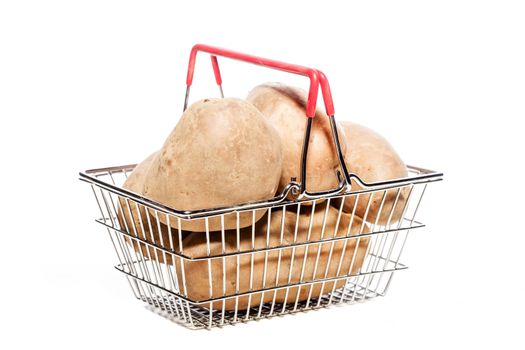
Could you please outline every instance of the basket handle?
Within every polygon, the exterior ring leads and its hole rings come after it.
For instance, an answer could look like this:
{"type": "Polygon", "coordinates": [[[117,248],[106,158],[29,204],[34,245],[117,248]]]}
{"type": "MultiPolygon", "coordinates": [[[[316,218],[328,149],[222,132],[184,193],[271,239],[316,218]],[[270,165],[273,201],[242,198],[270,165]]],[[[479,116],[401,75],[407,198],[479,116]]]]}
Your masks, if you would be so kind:
{"type": "Polygon", "coordinates": [[[323,100],[325,105],[326,114],[331,117],[334,117],[335,113],[334,105],[330,87],[328,80],[326,76],[322,71],[318,70],[318,74],[320,86],[322,91],[323,100]]]}
{"type": "Polygon", "coordinates": [[[328,115],[333,115],[333,102],[326,76],[319,71],[315,69],[265,58],[254,56],[225,49],[202,44],[196,44],[191,50],[187,74],[186,82],[188,90],[192,83],[193,79],[196,57],[199,51],[211,54],[211,60],[216,82],[220,87],[222,84],[222,79],[218,65],[217,56],[225,57],[279,70],[308,77],[310,80],[310,84],[306,108],[306,116],[311,118],[315,116],[317,97],[320,83],[323,94],[323,98],[328,115]]]}
{"type": "MultiPolygon", "coordinates": [[[[323,100],[325,102],[325,106],[326,114],[332,118],[335,114],[333,100],[329,83],[327,78],[325,74],[321,71],[317,70],[318,74],[319,82],[322,92],[323,100]]],[[[217,56],[211,54],[210,59],[211,57],[212,66],[217,85],[219,86],[221,92],[221,96],[224,97],[222,86],[222,79],[220,71],[218,64],[217,56]]]]}
{"type": "MultiPolygon", "coordinates": [[[[184,111],[187,106],[190,89],[193,79],[196,58],[198,51],[209,53],[216,82],[220,89],[223,98],[222,79],[218,63],[217,56],[221,56],[299,75],[305,76],[309,78],[310,82],[306,107],[306,113],[307,121],[303,146],[301,160],[301,180],[300,184],[295,183],[299,196],[304,197],[315,198],[322,197],[330,193],[342,192],[346,186],[350,186],[350,177],[344,159],[334,118],[334,106],[331,92],[327,77],[323,72],[315,69],[265,58],[254,56],[225,49],[202,44],[196,44],[192,49],[190,55],[186,81],[187,86],[184,104],[184,111]],[[343,179],[338,188],[331,190],[313,193],[306,192],[306,163],[311,129],[313,117],[315,117],[317,98],[319,87],[321,87],[322,94],[326,112],[330,121],[332,136],[336,151],[343,175],[343,179]]],[[[336,177],[341,178],[338,172],[336,177]]]]}

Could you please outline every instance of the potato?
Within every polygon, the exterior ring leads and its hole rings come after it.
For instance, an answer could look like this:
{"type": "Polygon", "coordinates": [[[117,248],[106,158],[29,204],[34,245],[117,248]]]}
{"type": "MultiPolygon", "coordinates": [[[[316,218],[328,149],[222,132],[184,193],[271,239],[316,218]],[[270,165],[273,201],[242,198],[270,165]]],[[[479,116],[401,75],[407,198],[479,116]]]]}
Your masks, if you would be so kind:
{"type": "MultiPolygon", "coordinates": [[[[349,172],[358,175],[364,182],[375,182],[407,177],[408,173],[405,165],[397,153],[386,139],[371,129],[355,123],[347,122],[341,122],[342,126],[345,132],[347,147],[345,154],[345,161],[349,172]]],[[[365,218],[367,205],[371,195],[367,194],[360,195],[358,201],[355,213],[369,223],[377,223],[381,225],[392,224],[401,220],[409,191],[409,187],[404,187],[399,193],[399,197],[394,209],[392,208],[396,200],[398,189],[383,191],[373,194],[368,212],[365,218]],[[383,195],[385,196],[382,208],[383,195]]],[[[355,205],[356,196],[350,196],[345,199],[344,208],[345,212],[351,213],[355,205]]],[[[364,189],[352,180],[352,192],[364,189]]]]}
{"type": "MultiPolygon", "coordinates": [[[[300,181],[301,158],[306,126],[306,113],[305,108],[307,97],[306,92],[298,88],[278,83],[267,83],[256,87],[249,93],[247,100],[260,110],[276,129],[281,139],[283,147],[283,166],[279,186],[279,192],[294,178],[300,181]]],[[[309,193],[337,188],[338,184],[335,171],[339,164],[332,137],[329,118],[326,114],[318,110],[313,121],[309,143],[306,173],[306,188],[309,193]]],[[[344,131],[338,125],[338,130],[343,151],[346,150],[344,131]]]]}
{"type": "MultiPolygon", "coordinates": [[[[248,292],[252,281],[251,291],[301,282],[301,271],[304,265],[303,282],[357,273],[362,265],[369,241],[368,237],[348,240],[346,244],[342,241],[321,243],[320,254],[316,270],[315,264],[320,244],[295,247],[295,253],[292,247],[272,251],[211,259],[212,297],[248,292]],[[344,254],[340,268],[338,268],[343,250],[344,254]],[[237,276],[237,258],[239,262],[239,276],[237,276]],[[253,274],[250,273],[253,256],[253,274]],[[330,263],[328,260],[332,248],[330,263]],[[265,271],[265,259],[268,265],[265,271]]],[[[210,232],[210,255],[246,251],[293,244],[297,214],[296,209],[286,210],[284,216],[284,223],[282,227],[283,211],[274,209],[254,226],[254,241],[252,241],[252,227],[240,230],[238,247],[236,231],[225,231],[224,249],[220,232],[210,232]]],[[[367,233],[368,227],[355,215],[349,233],[348,232],[351,216],[342,212],[338,223],[338,210],[324,203],[314,206],[302,206],[299,217],[296,243],[300,243],[349,235],[355,235],[361,232],[367,233]],[[310,219],[312,216],[312,229],[308,240],[310,219]],[[326,222],[324,233],[322,229],[326,212],[326,222]]],[[[205,300],[210,298],[208,260],[187,260],[184,264],[188,297],[193,300],[205,300]]],[[[295,303],[296,299],[300,301],[306,300],[311,292],[312,299],[331,292],[334,287],[334,282],[319,283],[291,288],[286,296],[286,289],[281,289],[276,292],[268,291],[264,293],[264,303],[274,299],[278,303],[295,303]]],[[[207,256],[207,245],[205,235],[192,233],[183,241],[182,253],[194,258],[207,256]]],[[[241,296],[238,301],[238,309],[257,306],[261,303],[261,292],[251,296],[250,302],[248,296],[241,296]]],[[[236,302],[234,297],[225,301],[225,310],[234,310],[236,302]]],[[[222,310],[223,301],[213,303],[213,309],[222,310]]],[[[336,282],[336,288],[344,287],[346,280],[336,282]]],[[[200,306],[210,307],[209,303],[204,303],[200,306]]]]}
{"type": "MultiPolygon", "coordinates": [[[[134,202],[120,197],[119,200],[118,216],[121,228],[125,231],[132,235],[149,242],[168,249],[178,250],[179,245],[178,230],[175,229],[171,230],[171,242],[170,240],[168,227],[161,223],[158,225],[154,216],[150,216],[143,205],[134,202]],[[159,236],[159,226],[161,234],[159,236]]],[[[158,156],[158,152],[155,152],[135,167],[124,183],[122,187],[142,196],[144,184],[146,174],[154,159],[158,156]]],[[[136,252],[140,252],[144,257],[163,262],[172,263],[171,254],[165,253],[153,247],[139,242],[135,240],[125,237],[126,242],[134,247],[136,252]]],[[[187,234],[183,232],[183,237],[187,234]]],[[[159,213],[159,216],[165,214],[159,213]]]]}
{"type": "MultiPolygon", "coordinates": [[[[195,210],[231,206],[247,202],[272,199],[278,187],[282,164],[282,152],[280,139],[274,128],[269,124],[258,110],[249,103],[239,99],[225,98],[223,99],[207,99],[194,103],[185,111],[176,127],[168,137],[146,176],[144,191],[146,197],[179,210],[195,210]]],[[[182,229],[192,231],[206,231],[205,219],[182,220],[182,229]]],[[[244,212],[239,215],[239,227],[245,227],[252,224],[252,212],[244,212]]],[[[237,227],[237,215],[233,213],[224,217],[225,229],[233,229],[237,227]]],[[[221,217],[209,217],[209,230],[221,230],[221,217]]],[[[256,216],[256,221],[264,215],[265,210],[259,210],[256,216]]],[[[177,222],[171,222],[172,227],[177,227],[177,222]]],[[[165,218],[161,217],[161,221],[166,224],[165,218]]]]}

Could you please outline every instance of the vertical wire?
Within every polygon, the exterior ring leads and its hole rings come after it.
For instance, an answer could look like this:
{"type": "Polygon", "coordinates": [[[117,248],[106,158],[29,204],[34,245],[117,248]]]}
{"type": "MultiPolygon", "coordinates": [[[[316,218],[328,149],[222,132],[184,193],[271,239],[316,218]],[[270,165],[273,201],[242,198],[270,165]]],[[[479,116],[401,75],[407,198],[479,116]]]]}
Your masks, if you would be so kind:
{"type": "MultiPolygon", "coordinates": [[[[172,234],[171,225],[170,215],[165,213],[166,220],[167,232],[169,239],[170,249],[171,253],[169,255],[171,263],[168,263],[166,254],[164,251],[164,258],[166,270],[172,287],[172,291],[176,294],[176,300],[177,310],[179,306],[180,307],[184,322],[187,322],[184,307],[182,301],[180,297],[181,291],[179,284],[176,267],[176,259],[174,254],[175,250],[172,234]]],[[[160,231],[160,223],[158,219],[157,222],[160,231]]],[[[148,223],[149,221],[149,214],[148,216],[148,223]]]]}
{"type": "MultiPolygon", "coordinates": [[[[184,259],[182,256],[184,254],[184,250],[182,236],[182,226],[181,219],[177,217],[178,234],[179,246],[180,253],[181,255],[179,258],[181,266],[181,273],[183,288],[183,294],[187,299],[188,297],[187,286],[186,282],[185,273],[184,259]]],[[[190,307],[189,303],[186,299],[186,304],[188,316],[190,323],[192,326],[194,325],[190,307]]]]}
{"type": "MultiPolygon", "coordinates": [[[[410,202],[413,196],[413,191],[415,187],[412,183],[409,187],[409,192],[406,199],[402,212],[401,218],[398,223],[394,233],[392,241],[390,245],[389,251],[385,260],[385,265],[391,262],[390,258],[393,251],[395,249],[399,234],[402,230],[403,221],[405,220],[405,216],[410,205],[410,202]]],[[[389,277],[384,291],[383,292],[383,296],[388,289],[391,279],[393,278],[394,272],[392,272],[389,277]]],[[[394,265],[394,271],[397,267],[397,265],[394,265]]],[[[405,238],[406,241],[406,235],[405,238]]]]}
{"type": "MultiPolygon", "coordinates": [[[[322,242],[317,243],[317,252],[315,260],[314,267],[312,274],[311,281],[315,281],[319,262],[323,244],[322,242]]],[[[328,214],[330,207],[330,197],[327,201],[326,206],[324,213],[322,226],[319,239],[321,241],[324,239],[324,235],[326,227],[326,222],[328,214]]],[[[309,285],[309,290],[306,302],[305,309],[308,309],[313,291],[317,284],[313,283],[309,285]]]]}
{"type": "Polygon", "coordinates": [[[296,248],[295,245],[297,242],[297,238],[299,223],[301,203],[300,201],[297,205],[296,219],[294,231],[293,244],[290,261],[290,265],[288,277],[287,281],[288,287],[287,287],[285,292],[285,296],[281,313],[282,315],[286,309],[286,306],[290,289],[291,280],[295,257],[296,248]]]}
{"type": "Polygon", "coordinates": [[[284,228],[286,212],[286,206],[282,206],[282,210],[281,227],[279,245],[280,249],[278,251],[278,259],[276,271],[275,286],[273,298],[271,306],[269,315],[272,315],[274,310],[276,299],[278,289],[276,288],[279,286],[280,264],[281,266],[282,249],[284,234],[284,228]]]}
{"type": "MultiPolygon", "coordinates": [[[[370,266],[374,260],[374,258],[373,254],[375,250],[377,244],[379,240],[377,233],[375,230],[377,221],[379,217],[380,216],[377,216],[375,221],[372,225],[370,231],[371,234],[374,234],[374,238],[375,238],[371,249],[368,250],[372,253],[370,255],[366,254],[370,257],[369,258],[366,262],[366,266],[365,271],[369,271],[370,266]]],[[[372,198],[378,192],[371,192],[370,194],[370,198],[372,198]]],[[[382,199],[386,198],[385,197],[385,194],[383,194],[382,199]]]]}
{"type": "MultiPolygon", "coordinates": [[[[356,259],[361,243],[361,239],[363,234],[363,230],[366,225],[366,218],[370,209],[370,204],[372,200],[373,194],[368,196],[368,201],[366,207],[365,214],[358,232],[357,236],[358,236],[354,252],[352,256],[352,260],[349,267],[348,275],[352,275],[352,270],[355,264],[356,259]]],[[[363,255],[363,259],[359,267],[359,271],[355,277],[355,281],[354,288],[350,302],[354,302],[357,291],[360,287],[359,282],[361,278],[363,267],[366,261],[370,248],[375,238],[373,234],[366,244],[365,254],[363,255]]],[[[374,232],[370,231],[371,235],[374,232]]],[[[363,278],[366,278],[366,274],[363,278]]]]}
{"type": "MultiPolygon", "coordinates": [[[[147,258],[145,264],[147,268],[152,270],[155,277],[154,285],[161,285],[161,271],[157,255],[157,260],[151,257],[151,250],[152,248],[155,254],[157,247],[151,248],[148,243],[145,243],[140,246],[141,253],[144,257],[144,253],[142,251],[142,247],[146,247],[146,252],[147,258]],[[148,262],[151,267],[152,268],[148,268],[148,262]]],[[[144,241],[148,242],[146,235],[146,231],[143,224],[140,213],[140,209],[135,201],[134,203],[137,210],[137,214],[139,221],[140,227],[142,231],[144,241]]],[[[158,301],[158,296],[157,294],[158,288],[153,290],[155,293],[156,298],[158,301]]],[[[165,288],[164,284],[161,286],[165,288]]],[[[152,241],[155,243],[155,240],[152,241]]]]}
{"type": "MultiPolygon", "coordinates": [[[[414,213],[410,222],[410,226],[408,227],[412,227],[419,207],[428,184],[426,183],[425,182],[423,189],[416,206],[414,213]]],[[[406,232],[405,238],[403,241],[398,257],[396,260],[395,267],[394,267],[396,270],[399,263],[399,260],[401,256],[403,250],[410,230],[407,230],[406,232]]]]}
{"type": "MultiPolygon", "coordinates": [[[[114,248],[118,258],[119,262],[123,269],[126,264],[123,264],[119,251],[115,244],[113,237],[109,228],[107,227],[106,226],[107,231],[114,248]]],[[[98,205],[100,211],[102,216],[103,216],[103,212],[101,207],[93,185],[91,185],[92,190],[98,205]]],[[[122,254],[123,255],[124,255],[123,251],[122,254]]],[[[129,270],[129,265],[128,268],[129,270]]]]}
{"type": "MultiPolygon", "coordinates": [[[[151,257],[149,245],[146,243],[139,243],[139,250],[138,254],[140,254],[144,261],[144,267],[148,270],[148,275],[151,269],[155,278],[149,281],[155,284],[159,284],[159,278],[153,262],[151,257]],[[150,269],[147,262],[151,264],[152,268],[150,269]],[[145,247],[146,253],[142,252],[145,247]]],[[[132,216],[132,224],[135,228],[135,233],[138,239],[142,239],[147,242],[147,238],[145,235],[145,230],[140,216],[140,212],[136,202],[134,200],[133,202],[137,211],[137,217],[139,222],[139,226],[138,228],[134,217],[131,211],[130,212],[132,216]],[[140,237],[139,232],[141,231],[144,237],[140,237]]]]}
{"type": "MultiPolygon", "coordinates": [[[[391,232],[385,232],[382,234],[386,236],[382,247],[380,251],[378,251],[377,256],[377,262],[372,270],[379,272],[377,275],[379,275],[376,288],[374,292],[377,296],[378,292],[377,291],[378,289],[384,274],[384,270],[387,269],[387,265],[388,261],[384,256],[384,252],[387,245],[388,240],[391,236],[391,232]],[[380,271],[379,264],[382,258],[384,260],[383,267],[380,271]]],[[[385,230],[389,230],[391,226],[391,220],[397,206],[398,202],[401,192],[401,186],[397,190],[396,196],[389,213],[387,221],[385,225],[385,230]]],[[[393,236],[389,245],[392,249],[395,243],[395,239],[393,239],[397,237],[397,231],[393,236]]],[[[368,289],[372,281],[369,281],[369,285],[367,287],[368,289]]],[[[375,279],[376,274],[374,274],[372,279],[375,279]]]]}
{"type": "MultiPolygon", "coordinates": [[[[160,263],[161,263],[161,259],[159,257],[159,250],[161,253],[161,257],[164,256],[164,260],[165,264],[163,265],[167,266],[166,255],[158,248],[156,246],[158,243],[154,236],[152,227],[151,226],[150,215],[145,211],[147,220],[150,230],[150,238],[154,244],[152,248],[154,252],[156,258],[154,263],[152,262],[153,266],[157,268],[161,283],[161,286],[166,290],[166,284],[160,263]]],[[[166,247],[162,233],[162,230],[158,216],[158,212],[159,211],[155,210],[155,216],[157,227],[158,234],[160,242],[160,246],[164,249],[166,249],[166,247]]],[[[143,229],[144,236],[146,236],[146,231],[143,229]]],[[[142,220],[140,220],[141,224],[142,226],[142,220]]],[[[140,214],[140,211],[137,212],[140,214]]],[[[147,250],[150,251],[150,249],[147,250]]]]}
{"type": "MultiPolygon", "coordinates": [[[[138,276],[138,272],[135,268],[131,254],[130,255],[128,244],[127,246],[125,242],[123,243],[120,237],[125,235],[121,233],[114,230],[113,231],[118,242],[123,256],[126,261],[127,268],[129,272],[133,274],[134,276],[138,276]]],[[[121,230],[129,233],[131,232],[127,225],[127,221],[124,217],[122,221],[123,221],[125,227],[123,228],[121,225],[121,230]]],[[[125,216],[120,200],[118,200],[118,206],[122,212],[123,216],[125,216]]],[[[133,242],[130,238],[132,246],[133,242]]],[[[98,203],[98,198],[97,201],[98,203]]]]}
{"type": "MultiPolygon", "coordinates": [[[[128,283],[130,286],[134,295],[137,299],[141,299],[139,291],[137,295],[137,292],[133,286],[133,284],[131,282],[132,279],[136,286],[136,281],[133,279],[128,275],[126,275],[126,280],[127,278],[128,283]]],[[[137,289],[138,291],[138,286],[137,289]]]]}
{"type": "MultiPolygon", "coordinates": [[[[365,227],[366,221],[365,221],[370,207],[372,196],[369,195],[365,212],[364,218],[362,219],[361,226],[356,234],[357,238],[348,271],[346,276],[351,276],[352,272],[360,245],[364,227],[365,227]]],[[[353,302],[355,298],[357,291],[358,283],[360,278],[359,273],[355,278],[355,283],[352,295],[351,302],[353,302]]],[[[359,195],[358,195],[356,200],[352,214],[352,220],[354,219],[357,206],[358,205],[359,195]]],[[[340,303],[345,299],[345,295],[347,289],[345,288],[342,293],[340,303]]],[[[367,255],[365,251],[365,253],[360,269],[361,270],[367,255]]],[[[367,248],[367,252],[370,245],[370,241],[368,241],[367,248]]]]}
{"type": "MultiPolygon", "coordinates": [[[[267,228],[265,252],[264,261],[263,271],[262,282],[262,288],[260,289],[264,289],[266,285],[266,280],[268,264],[268,251],[270,238],[271,218],[272,208],[269,208],[268,211],[267,228]]],[[[258,318],[261,317],[261,314],[264,302],[264,296],[265,292],[263,290],[261,293],[261,299],[258,312],[257,315],[258,318]]]]}
{"type": "MultiPolygon", "coordinates": [[[[379,251],[387,235],[379,233],[377,233],[375,242],[373,247],[371,251],[371,257],[368,262],[367,268],[368,270],[368,266],[372,265],[370,271],[371,272],[375,271],[379,262],[379,251]],[[377,246],[377,252],[376,249],[376,244],[377,246]]],[[[381,217],[382,212],[384,203],[387,196],[387,191],[383,189],[383,194],[376,218],[371,232],[376,232],[376,227],[378,226],[378,222],[381,217]]],[[[364,295],[367,294],[371,283],[372,283],[375,278],[375,274],[368,275],[368,281],[364,291],[364,295]]]]}
{"type": "Polygon", "coordinates": [[[104,212],[102,220],[103,219],[105,224],[107,224],[107,223],[108,218],[110,222],[112,227],[116,227],[116,225],[114,223],[113,218],[110,211],[109,206],[105,197],[104,194],[103,190],[100,188],[99,190],[100,192],[107,211],[107,219],[105,214],[104,212]]]}
{"type": "Polygon", "coordinates": [[[179,273],[177,270],[177,258],[176,254],[177,250],[171,228],[170,215],[166,215],[167,228],[170,239],[170,252],[168,256],[170,260],[166,262],[166,269],[171,282],[170,282],[174,289],[170,291],[174,297],[174,301],[177,305],[178,308],[180,308],[183,319],[186,323],[188,322],[187,318],[186,311],[182,297],[182,288],[180,285],[179,273]]]}
{"type": "Polygon", "coordinates": [[[250,312],[251,302],[253,287],[254,262],[255,239],[255,225],[256,209],[252,210],[252,215],[251,238],[251,242],[250,265],[250,272],[249,287],[248,302],[246,312],[245,320],[248,320],[250,312]]]}
{"type": "MultiPolygon", "coordinates": [[[[213,297],[213,289],[212,274],[211,257],[210,259],[211,252],[210,243],[209,222],[209,218],[205,216],[205,221],[206,241],[206,245],[208,269],[209,292],[210,299],[214,298],[213,297]]],[[[213,301],[210,301],[209,316],[209,326],[207,327],[211,328],[213,319],[212,314],[213,316],[213,301]]]]}
{"type": "MultiPolygon", "coordinates": [[[[111,192],[107,191],[113,210],[114,214],[109,214],[112,216],[116,219],[118,218],[118,211],[115,206],[111,193],[111,192]]],[[[122,247],[118,238],[118,234],[116,230],[117,229],[122,229],[122,226],[118,219],[117,221],[112,223],[114,224],[113,230],[121,248],[122,250],[122,247]],[[118,221],[119,225],[117,226],[116,224],[118,221]]],[[[132,270],[130,269],[135,267],[131,265],[131,266],[132,267],[128,266],[128,270],[130,271],[132,270]]],[[[112,242],[114,241],[110,233],[110,235],[112,242]]],[[[124,223],[126,222],[125,218],[123,218],[124,223]]],[[[108,211],[110,210],[108,206],[108,211]]],[[[118,199],[117,202],[119,202],[118,199]]],[[[123,253],[124,255],[124,250],[123,253]]]]}
{"type": "MultiPolygon", "coordinates": [[[[328,276],[329,270],[332,263],[332,256],[335,244],[335,240],[338,236],[340,221],[342,214],[342,210],[344,203],[344,197],[343,197],[340,204],[337,218],[333,236],[332,237],[332,241],[330,245],[326,266],[325,272],[322,279],[326,279],[328,276]]],[[[320,295],[321,297],[323,294],[326,283],[327,282],[323,280],[319,296],[320,295]]],[[[317,306],[321,306],[320,305],[322,298],[320,297],[318,299],[317,306]]],[[[334,288],[337,284],[337,281],[334,279],[334,288]]],[[[331,297],[330,295],[328,302],[329,305],[331,302],[331,297]]],[[[338,277],[338,273],[333,277],[338,277]]]]}
{"type": "Polygon", "coordinates": [[[239,287],[240,281],[239,277],[240,273],[240,221],[239,212],[236,212],[236,243],[237,247],[236,262],[236,269],[235,292],[235,305],[233,322],[237,322],[238,306],[239,300],[239,296],[238,296],[240,288],[239,287]]]}
{"type": "MultiPolygon", "coordinates": [[[[144,275],[144,279],[149,282],[155,284],[153,280],[150,275],[146,260],[142,252],[141,243],[139,239],[138,229],[136,224],[135,219],[131,211],[131,205],[129,199],[125,198],[131,225],[133,229],[134,237],[132,237],[132,241],[134,242],[134,246],[138,247],[138,250],[133,249],[134,254],[137,260],[137,264],[141,269],[144,275]]],[[[155,305],[156,302],[154,296],[153,298],[154,290],[150,284],[146,284],[146,290],[153,302],[149,304],[155,305]]]]}
{"type": "MultiPolygon", "coordinates": [[[[390,230],[391,226],[391,220],[396,208],[398,204],[399,199],[401,192],[401,188],[403,187],[399,187],[397,190],[396,197],[391,210],[389,216],[385,225],[385,230],[390,230]]],[[[384,258],[383,271],[384,269],[385,271],[388,260],[384,258]]],[[[384,248],[386,247],[386,243],[380,253],[381,257],[385,258],[384,257],[384,248]]],[[[402,219],[399,220],[402,221],[402,219]]]]}
{"type": "MultiPolygon", "coordinates": [[[[337,268],[336,272],[336,276],[340,276],[342,266],[346,253],[349,240],[348,237],[352,236],[351,231],[354,222],[355,214],[357,206],[360,196],[359,192],[355,197],[356,197],[348,225],[345,236],[346,238],[344,241],[342,251],[337,268]]],[[[337,283],[334,283],[329,301],[329,304],[331,304],[333,295],[335,291],[337,283]]],[[[344,206],[344,202],[347,196],[344,196],[341,202],[340,207],[340,211],[344,206]]],[[[343,287],[342,295],[343,295],[345,288],[348,283],[348,278],[347,278],[343,287]]],[[[341,298],[340,302],[343,300],[341,298]]],[[[354,245],[355,248],[355,242],[354,245]]]]}
{"type": "MultiPolygon", "coordinates": [[[[136,267],[131,254],[129,245],[121,241],[125,240],[123,233],[119,232],[118,233],[114,230],[115,235],[120,246],[126,261],[127,261],[128,270],[134,277],[139,277],[138,269],[136,267]]],[[[142,287],[142,284],[138,283],[136,279],[133,279],[141,296],[141,299],[146,299],[147,295],[142,287]]],[[[125,227],[124,231],[131,236],[131,231],[128,227],[127,222],[124,217],[122,221],[124,222],[125,227]]],[[[137,243],[130,236],[129,241],[130,239],[131,250],[134,250],[133,246],[137,243]]],[[[119,199],[118,204],[123,214],[125,217],[124,210],[122,204],[119,199]]],[[[141,266],[137,260],[137,264],[140,270],[141,266]]],[[[125,207],[129,209],[127,205],[125,207]]],[[[142,277],[142,271],[140,275],[142,277]]]]}
{"type": "MultiPolygon", "coordinates": [[[[223,297],[227,296],[226,295],[226,257],[223,255],[226,253],[225,242],[225,234],[224,219],[224,215],[223,213],[220,217],[221,223],[221,249],[223,257],[221,258],[222,262],[223,276],[222,280],[223,288],[223,297]]],[[[221,323],[219,324],[224,325],[225,311],[226,299],[224,298],[223,298],[222,302],[221,323]]]]}
{"type": "MultiPolygon", "coordinates": [[[[130,204],[128,198],[125,198],[126,206],[130,220],[132,230],[131,230],[127,232],[131,235],[130,240],[131,238],[132,242],[133,247],[137,246],[140,250],[140,242],[137,242],[136,237],[138,237],[136,227],[134,221],[133,216],[131,213],[130,204]]],[[[132,249],[139,268],[144,279],[151,281],[147,270],[145,266],[144,265],[144,259],[138,257],[137,252],[136,253],[135,249],[132,249]]]]}
{"type": "MultiPolygon", "coordinates": [[[[362,288],[361,284],[365,282],[367,277],[366,273],[369,265],[369,262],[372,258],[369,254],[371,247],[376,245],[377,239],[377,235],[375,235],[374,230],[369,230],[371,235],[366,248],[363,261],[359,269],[359,275],[356,280],[356,288],[362,288]],[[363,273],[363,268],[366,263],[367,265],[363,273]],[[366,259],[368,256],[368,260],[366,259]],[[362,282],[361,281],[362,276],[362,282]]],[[[364,216],[367,217],[370,209],[371,200],[375,193],[373,192],[369,194],[369,198],[364,216]]],[[[360,235],[363,234],[363,230],[366,224],[365,218],[361,224],[360,235]]],[[[353,294],[350,302],[354,302],[356,297],[356,290],[353,294]]],[[[355,264],[355,260],[351,263],[355,264]]]]}
{"type": "MultiPolygon", "coordinates": [[[[311,213],[309,223],[308,231],[306,240],[307,244],[306,243],[305,249],[304,258],[301,270],[300,278],[299,279],[299,283],[303,282],[305,268],[308,255],[308,250],[310,246],[310,243],[309,245],[311,235],[312,227],[315,211],[315,209],[317,201],[314,200],[311,207],[311,213]]],[[[295,312],[297,309],[298,304],[300,297],[300,293],[302,285],[298,285],[297,292],[296,300],[295,301],[293,311],[295,312]]]]}

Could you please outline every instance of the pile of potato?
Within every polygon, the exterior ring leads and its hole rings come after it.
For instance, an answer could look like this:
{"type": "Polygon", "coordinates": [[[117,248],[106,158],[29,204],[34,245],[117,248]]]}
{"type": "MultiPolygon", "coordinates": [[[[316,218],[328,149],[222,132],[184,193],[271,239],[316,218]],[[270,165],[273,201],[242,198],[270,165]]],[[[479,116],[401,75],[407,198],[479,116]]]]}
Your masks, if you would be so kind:
{"type": "MultiPolygon", "coordinates": [[[[273,199],[294,178],[300,179],[301,154],[305,129],[306,91],[278,83],[267,83],[254,88],[245,100],[230,98],[201,100],[190,105],[161,148],[138,165],[126,180],[123,187],[140,195],[178,210],[196,210],[232,206],[248,202],[273,199]]],[[[193,258],[255,250],[368,232],[370,224],[395,223],[401,219],[407,192],[392,189],[369,200],[370,194],[346,198],[340,214],[338,201],[317,201],[315,205],[290,206],[285,209],[260,210],[226,214],[207,219],[179,220],[120,198],[119,222],[130,234],[193,258]],[[182,250],[179,246],[179,221],[183,233],[182,250]],[[222,241],[221,222],[225,231],[222,241]],[[208,247],[206,231],[210,234],[208,247]]],[[[133,243],[135,250],[152,259],[175,266],[180,285],[183,267],[186,281],[188,299],[197,301],[324,278],[339,277],[360,271],[370,240],[366,237],[279,250],[264,251],[212,260],[210,266],[206,260],[186,260],[183,265],[170,254],[161,254],[149,245],[133,243]]],[[[368,128],[351,122],[342,122],[337,125],[348,170],[367,182],[383,181],[408,176],[406,166],[387,140],[368,128]]],[[[313,120],[306,171],[308,192],[314,192],[336,188],[338,184],[335,172],[339,165],[327,115],[318,110],[313,120]]],[[[267,301],[294,302],[316,297],[343,286],[346,281],[338,280],[263,293],[225,300],[225,309],[253,307],[267,301]]],[[[361,189],[356,182],[351,189],[361,189]]]]}

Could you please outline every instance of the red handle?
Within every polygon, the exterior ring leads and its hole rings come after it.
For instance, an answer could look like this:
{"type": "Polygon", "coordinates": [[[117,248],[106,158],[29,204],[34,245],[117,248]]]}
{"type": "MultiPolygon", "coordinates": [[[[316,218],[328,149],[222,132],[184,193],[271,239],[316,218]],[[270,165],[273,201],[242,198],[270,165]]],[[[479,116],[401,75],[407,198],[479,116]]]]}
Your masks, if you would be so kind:
{"type": "MultiPolygon", "coordinates": [[[[210,56],[214,73],[217,85],[222,85],[222,79],[219,67],[218,65],[217,56],[213,55],[210,56]]],[[[188,84],[189,85],[192,83],[188,84]]]]}
{"type": "Polygon", "coordinates": [[[328,116],[332,116],[332,118],[335,114],[335,111],[330,86],[327,78],[323,72],[319,70],[318,71],[319,79],[322,92],[323,98],[325,105],[325,109],[328,116]]]}
{"type": "Polygon", "coordinates": [[[222,82],[216,56],[220,56],[243,61],[295,74],[306,76],[310,79],[310,84],[306,109],[306,113],[307,117],[314,117],[316,108],[320,77],[323,85],[322,89],[323,93],[323,97],[327,110],[333,110],[333,104],[330,92],[326,78],[322,73],[314,69],[298,65],[291,64],[269,59],[258,57],[220,48],[210,46],[202,44],[197,44],[192,48],[190,56],[186,82],[188,87],[192,85],[196,56],[198,51],[206,52],[212,55],[212,63],[217,83],[220,85],[222,82]]]}

